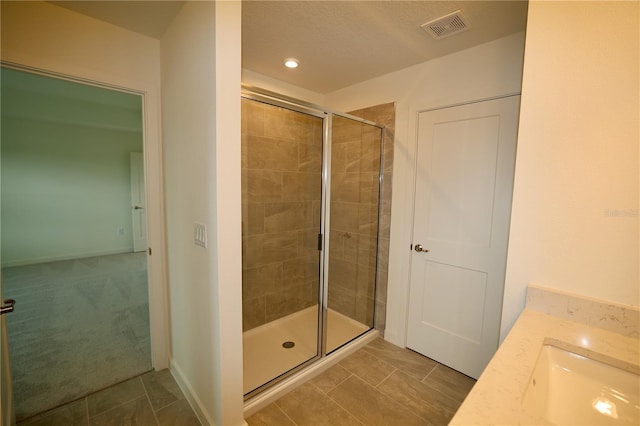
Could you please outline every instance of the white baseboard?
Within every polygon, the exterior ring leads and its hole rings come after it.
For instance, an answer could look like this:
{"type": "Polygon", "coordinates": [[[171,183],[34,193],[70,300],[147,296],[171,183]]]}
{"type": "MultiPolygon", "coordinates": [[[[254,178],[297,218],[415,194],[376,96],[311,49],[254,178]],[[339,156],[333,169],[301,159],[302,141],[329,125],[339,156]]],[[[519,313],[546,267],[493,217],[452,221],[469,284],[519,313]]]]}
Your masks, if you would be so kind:
{"type": "MultiPolygon", "coordinates": [[[[340,349],[339,349],[332,354],[322,359],[300,372],[256,396],[245,403],[244,408],[244,417],[246,418],[268,405],[287,393],[314,377],[318,375],[348,356],[369,343],[380,335],[379,331],[372,330],[340,349]]],[[[169,367],[172,375],[203,426],[215,425],[211,416],[206,410],[202,402],[197,396],[175,360],[171,358],[169,367]]],[[[246,420],[243,424],[247,425],[246,420]]]]}
{"type": "Polygon", "coordinates": [[[204,426],[215,425],[210,415],[205,409],[202,401],[198,398],[189,382],[185,377],[180,368],[174,359],[170,359],[170,373],[171,373],[182,392],[201,423],[204,426]]]}
{"type": "Polygon", "coordinates": [[[1,267],[4,268],[19,266],[23,266],[60,261],[102,256],[105,256],[118,254],[133,253],[133,247],[128,248],[122,248],[102,251],[73,253],[57,256],[51,256],[38,258],[26,259],[10,260],[2,262],[1,267]]]}

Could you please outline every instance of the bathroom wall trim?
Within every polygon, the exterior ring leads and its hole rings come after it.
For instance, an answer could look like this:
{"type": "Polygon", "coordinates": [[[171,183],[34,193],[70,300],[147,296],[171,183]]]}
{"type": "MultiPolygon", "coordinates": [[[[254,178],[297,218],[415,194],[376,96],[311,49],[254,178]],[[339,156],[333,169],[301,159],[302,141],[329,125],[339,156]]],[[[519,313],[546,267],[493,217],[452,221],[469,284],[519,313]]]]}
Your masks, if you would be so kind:
{"type": "Polygon", "coordinates": [[[207,414],[206,410],[204,410],[205,404],[200,400],[176,361],[172,358],[169,369],[172,375],[189,404],[194,411],[200,422],[204,425],[215,425],[214,421],[207,414]]]}
{"type": "Polygon", "coordinates": [[[133,94],[144,95],[146,91],[122,86],[107,82],[103,82],[87,78],[78,77],[54,71],[47,70],[27,65],[24,65],[10,61],[0,60],[0,66],[20,71],[22,71],[47,77],[55,78],[71,82],[94,86],[96,87],[133,94]]]}

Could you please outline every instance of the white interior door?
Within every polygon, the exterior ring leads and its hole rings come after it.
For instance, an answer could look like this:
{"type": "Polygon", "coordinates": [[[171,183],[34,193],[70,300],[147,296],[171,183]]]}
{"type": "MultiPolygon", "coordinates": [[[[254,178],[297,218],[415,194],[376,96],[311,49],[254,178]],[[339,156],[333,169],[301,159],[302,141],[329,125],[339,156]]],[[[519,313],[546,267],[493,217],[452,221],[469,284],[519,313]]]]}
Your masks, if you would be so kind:
{"type": "Polygon", "coordinates": [[[419,113],[418,122],[418,143],[414,223],[407,343],[408,347],[474,378],[478,378],[498,347],[511,205],[519,107],[519,95],[505,98],[419,113]]]}
{"type": "Polygon", "coordinates": [[[132,216],[133,246],[135,252],[145,251],[147,247],[146,230],[145,195],[144,164],[143,153],[130,152],[130,158],[131,194],[132,216]]]}

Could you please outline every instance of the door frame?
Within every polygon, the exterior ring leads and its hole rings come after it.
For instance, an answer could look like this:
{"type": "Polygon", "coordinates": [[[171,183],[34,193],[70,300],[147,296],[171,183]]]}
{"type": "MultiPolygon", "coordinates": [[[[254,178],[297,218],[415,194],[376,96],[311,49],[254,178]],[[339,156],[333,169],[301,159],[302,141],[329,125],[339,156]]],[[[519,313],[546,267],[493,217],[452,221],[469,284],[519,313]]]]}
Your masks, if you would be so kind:
{"type": "Polygon", "coordinates": [[[130,173],[132,225],[133,241],[133,251],[136,252],[147,251],[146,218],[146,204],[142,206],[143,220],[138,221],[136,218],[136,211],[140,209],[135,200],[136,198],[146,203],[146,195],[145,186],[143,185],[142,191],[145,191],[145,195],[144,199],[140,199],[139,167],[142,166],[142,172],[144,172],[144,149],[143,153],[135,152],[130,152],[130,173]],[[144,233],[142,237],[135,235],[141,232],[144,233]]]}
{"type": "MultiPolygon", "coordinates": [[[[0,66],[24,72],[60,79],[110,90],[114,90],[140,96],[142,103],[142,125],[145,189],[147,232],[147,261],[150,329],[151,355],[152,366],[156,370],[169,368],[170,348],[167,275],[166,270],[166,248],[162,148],[160,133],[160,103],[159,88],[139,82],[129,82],[125,85],[113,83],[103,75],[75,75],[38,68],[7,61],[0,60],[0,66]]],[[[19,309],[19,300],[16,307],[19,309]]]]}
{"type": "MultiPolygon", "coordinates": [[[[404,173],[398,173],[394,179],[394,185],[392,207],[392,217],[399,217],[402,219],[392,219],[392,228],[390,245],[389,284],[387,299],[387,318],[384,339],[401,347],[406,347],[410,294],[411,266],[414,214],[414,205],[416,190],[417,153],[418,143],[418,118],[420,113],[509,97],[522,95],[520,91],[515,91],[485,97],[463,100],[452,98],[447,101],[440,98],[438,103],[433,100],[419,99],[409,103],[408,107],[407,134],[408,138],[407,149],[402,155],[405,168],[404,173]],[[406,191],[401,197],[402,191],[396,191],[396,185],[405,185],[406,191]],[[401,227],[394,227],[393,223],[402,223],[401,227]]],[[[394,168],[398,161],[394,159],[394,168]]]]}
{"type": "MultiPolygon", "coordinates": [[[[5,426],[12,426],[16,424],[14,405],[11,373],[10,366],[8,342],[5,315],[0,315],[0,425],[5,426]]],[[[1,277],[0,278],[0,304],[4,304],[4,297],[2,292],[1,277]]]]}

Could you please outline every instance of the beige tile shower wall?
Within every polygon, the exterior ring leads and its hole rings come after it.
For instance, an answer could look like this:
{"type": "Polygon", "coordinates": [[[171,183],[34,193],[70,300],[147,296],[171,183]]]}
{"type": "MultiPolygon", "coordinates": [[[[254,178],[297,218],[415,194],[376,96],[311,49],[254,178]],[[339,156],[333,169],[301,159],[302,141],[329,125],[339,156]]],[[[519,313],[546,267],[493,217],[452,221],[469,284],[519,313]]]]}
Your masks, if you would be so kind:
{"type": "Polygon", "coordinates": [[[388,272],[391,204],[391,188],[393,165],[393,158],[395,134],[395,103],[387,103],[350,112],[350,114],[372,121],[385,126],[383,133],[383,174],[380,203],[379,229],[378,244],[377,283],[375,319],[375,328],[384,331],[386,320],[386,308],[388,272]]]}
{"type": "Polygon", "coordinates": [[[322,143],[322,122],[319,118],[250,100],[242,99],[242,187],[243,285],[243,330],[248,330],[316,304],[318,297],[319,255],[317,248],[317,236],[320,225],[322,143]]]}
{"type": "Polygon", "coordinates": [[[329,260],[328,307],[363,323],[373,327],[378,223],[381,132],[379,128],[361,123],[356,121],[334,116],[332,137],[330,245],[329,260]]]}

